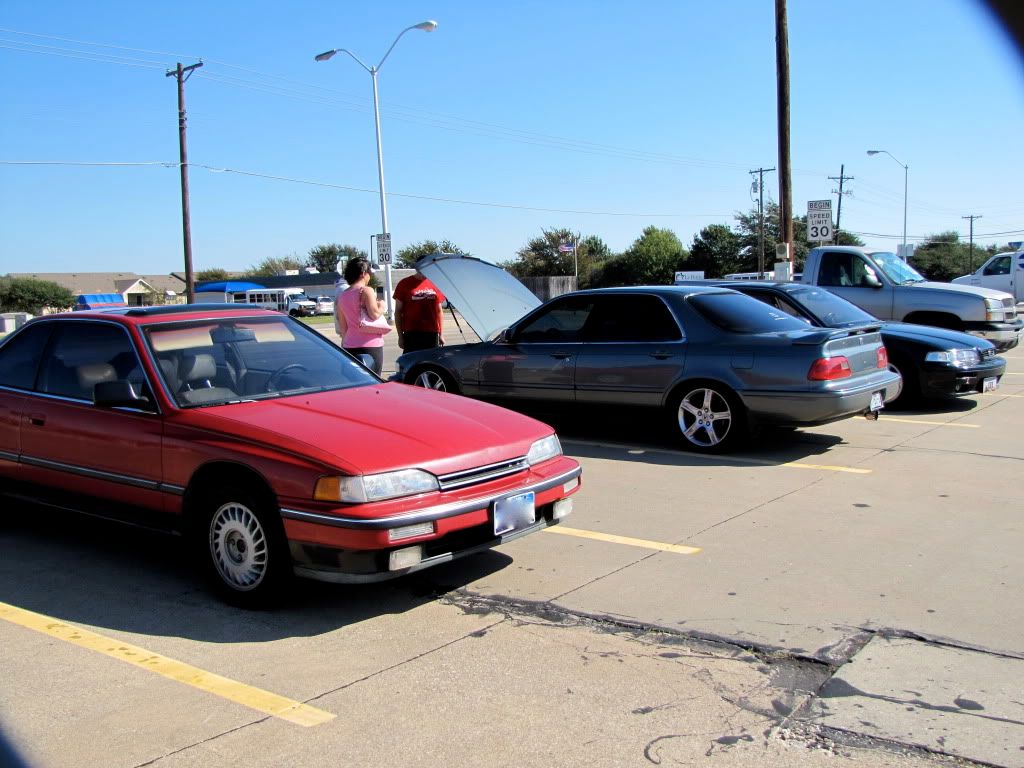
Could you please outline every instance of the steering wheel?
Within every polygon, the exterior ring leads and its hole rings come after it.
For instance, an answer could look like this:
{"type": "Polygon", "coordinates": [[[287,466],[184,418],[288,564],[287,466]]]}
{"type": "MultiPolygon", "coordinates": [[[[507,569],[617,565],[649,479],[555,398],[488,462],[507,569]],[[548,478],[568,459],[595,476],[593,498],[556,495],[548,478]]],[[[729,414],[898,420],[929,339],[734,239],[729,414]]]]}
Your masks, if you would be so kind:
{"type": "Polygon", "coordinates": [[[302,363],[291,363],[283,366],[276,370],[268,377],[265,389],[266,393],[277,391],[277,387],[278,379],[285,374],[291,371],[309,371],[302,363]]]}

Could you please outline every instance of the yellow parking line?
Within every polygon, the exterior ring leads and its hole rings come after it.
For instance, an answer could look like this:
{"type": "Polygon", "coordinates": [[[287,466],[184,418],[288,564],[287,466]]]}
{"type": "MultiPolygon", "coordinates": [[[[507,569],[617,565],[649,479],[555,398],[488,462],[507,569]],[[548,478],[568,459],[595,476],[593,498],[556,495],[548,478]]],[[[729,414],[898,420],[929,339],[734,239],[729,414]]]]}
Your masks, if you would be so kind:
{"type": "Polygon", "coordinates": [[[1024,395],[1008,394],[1003,394],[995,392],[991,392],[989,393],[985,393],[981,396],[988,397],[1011,398],[1024,398],[1024,395]]]}
{"type": "Polygon", "coordinates": [[[700,548],[671,544],[610,534],[601,533],[585,530],[566,527],[559,525],[543,529],[546,531],[559,534],[631,546],[689,555],[693,555],[702,551],[700,548]]]}
{"type": "Polygon", "coordinates": [[[336,715],[301,703],[203,670],[133,645],[109,638],[79,627],[63,623],[56,619],[0,602],[0,618],[12,623],[89,650],[95,651],[245,706],[292,723],[308,727],[324,723],[334,719],[336,715]]]}
{"type": "Polygon", "coordinates": [[[980,425],[972,424],[923,420],[900,418],[884,417],[882,420],[886,422],[897,422],[915,424],[934,426],[943,426],[965,428],[980,428],[980,425]]]}

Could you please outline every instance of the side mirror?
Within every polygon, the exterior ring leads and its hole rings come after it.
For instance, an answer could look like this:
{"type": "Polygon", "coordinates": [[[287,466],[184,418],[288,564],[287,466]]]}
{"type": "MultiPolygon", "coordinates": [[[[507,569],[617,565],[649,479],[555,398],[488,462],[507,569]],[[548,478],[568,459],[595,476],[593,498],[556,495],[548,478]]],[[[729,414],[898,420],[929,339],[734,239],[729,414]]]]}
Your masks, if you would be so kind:
{"type": "Polygon", "coordinates": [[[138,395],[130,382],[125,379],[95,383],[93,400],[95,405],[108,408],[119,407],[126,407],[144,410],[152,410],[150,399],[138,395]]]}
{"type": "Polygon", "coordinates": [[[867,286],[875,289],[879,289],[882,287],[882,283],[877,276],[869,272],[865,276],[864,282],[867,286]]]}

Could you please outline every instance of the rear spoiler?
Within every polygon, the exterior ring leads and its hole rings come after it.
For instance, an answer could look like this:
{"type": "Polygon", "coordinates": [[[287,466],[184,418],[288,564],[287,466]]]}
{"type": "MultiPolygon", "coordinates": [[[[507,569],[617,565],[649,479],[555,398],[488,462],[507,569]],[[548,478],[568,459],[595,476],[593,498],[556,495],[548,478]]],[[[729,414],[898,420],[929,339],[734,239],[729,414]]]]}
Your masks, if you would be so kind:
{"type": "Polygon", "coordinates": [[[880,332],[882,325],[881,321],[874,323],[869,323],[843,328],[816,328],[817,333],[808,334],[794,340],[794,344],[819,344],[843,338],[880,332]]]}

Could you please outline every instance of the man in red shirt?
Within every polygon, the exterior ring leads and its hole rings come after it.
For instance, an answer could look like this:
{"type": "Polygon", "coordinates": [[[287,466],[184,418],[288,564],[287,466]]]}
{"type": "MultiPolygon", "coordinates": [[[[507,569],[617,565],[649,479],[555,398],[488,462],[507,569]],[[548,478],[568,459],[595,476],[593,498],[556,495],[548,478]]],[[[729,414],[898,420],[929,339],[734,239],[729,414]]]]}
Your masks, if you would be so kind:
{"type": "Polygon", "coordinates": [[[418,272],[403,279],[397,284],[393,296],[396,302],[395,309],[395,321],[399,346],[405,353],[444,345],[442,317],[442,309],[445,298],[441,291],[428,279],[418,272]]]}

